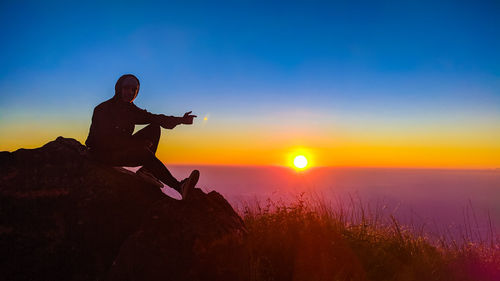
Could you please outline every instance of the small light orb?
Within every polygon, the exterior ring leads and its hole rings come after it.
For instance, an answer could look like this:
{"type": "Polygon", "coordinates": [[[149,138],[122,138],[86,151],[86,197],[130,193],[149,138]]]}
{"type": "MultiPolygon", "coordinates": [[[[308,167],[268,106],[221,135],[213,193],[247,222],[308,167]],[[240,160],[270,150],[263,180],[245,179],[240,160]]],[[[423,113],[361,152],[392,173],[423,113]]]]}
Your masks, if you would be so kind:
{"type": "Polygon", "coordinates": [[[293,162],[295,167],[301,169],[305,168],[307,166],[308,162],[305,156],[301,155],[295,157],[293,162]]]}
{"type": "Polygon", "coordinates": [[[206,117],[205,116],[203,120],[206,121],[209,119],[206,117]]]}

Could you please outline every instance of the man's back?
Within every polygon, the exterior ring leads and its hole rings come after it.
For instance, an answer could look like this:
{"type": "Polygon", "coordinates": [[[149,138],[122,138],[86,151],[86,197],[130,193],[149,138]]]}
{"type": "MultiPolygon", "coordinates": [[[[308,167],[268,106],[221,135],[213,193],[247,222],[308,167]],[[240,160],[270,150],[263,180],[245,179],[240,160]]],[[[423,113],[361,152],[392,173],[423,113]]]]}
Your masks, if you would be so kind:
{"type": "Polygon", "coordinates": [[[113,99],[109,99],[95,107],[92,118],[92,122],[90,128],[88,137],[86,141],[86,145],[91,148],[113,148],[118,145],[119,147],[120,140],[127,140],[133,133],[135,124],[133,118],[134,105],[130,103],[123,103],[117,102],[113,99]]]}

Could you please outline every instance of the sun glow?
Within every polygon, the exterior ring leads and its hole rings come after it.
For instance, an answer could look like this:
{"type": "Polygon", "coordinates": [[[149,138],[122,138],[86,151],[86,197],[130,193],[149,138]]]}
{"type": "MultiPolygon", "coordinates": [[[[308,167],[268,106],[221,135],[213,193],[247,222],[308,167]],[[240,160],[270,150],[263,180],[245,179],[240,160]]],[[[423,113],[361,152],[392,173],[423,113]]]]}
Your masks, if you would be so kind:
{"type": "Polygon", "coordinates": [[[298,172],[306,170],[314,166],[315,162],[314,160],[313,153],[310,148],[300,147],[294,147],[289,150],[290,152],[287,156],[287,166],[292,168],[296,171],[298,172]]]}
{"type": "Polygon", "coordinates": [[[293,162],[295,167],[299,169],[303,169],[307,167],[308,162],[305,156],[301,155],[299,155],[294,158],[294,162],[293,162]]]}

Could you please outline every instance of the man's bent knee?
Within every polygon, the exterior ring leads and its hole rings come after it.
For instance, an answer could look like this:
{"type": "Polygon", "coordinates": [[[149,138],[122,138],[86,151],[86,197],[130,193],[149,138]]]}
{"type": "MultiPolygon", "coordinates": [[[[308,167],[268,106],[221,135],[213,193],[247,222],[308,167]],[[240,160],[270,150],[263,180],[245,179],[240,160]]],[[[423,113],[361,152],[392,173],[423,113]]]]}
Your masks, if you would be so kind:
{"type": "Polygon", "coordinates": [[[151,124],[147,126],[148,128],[149,134],[153,141],[158,141],[161,135],[161,129],[160,125],[155,124],[151,124]]]}
{"type": "Polygon", "coordinates": [[[161,126],[157,124],[149,124],[147,127],[149,131],[156,133],[161,134],[161,126]]]}

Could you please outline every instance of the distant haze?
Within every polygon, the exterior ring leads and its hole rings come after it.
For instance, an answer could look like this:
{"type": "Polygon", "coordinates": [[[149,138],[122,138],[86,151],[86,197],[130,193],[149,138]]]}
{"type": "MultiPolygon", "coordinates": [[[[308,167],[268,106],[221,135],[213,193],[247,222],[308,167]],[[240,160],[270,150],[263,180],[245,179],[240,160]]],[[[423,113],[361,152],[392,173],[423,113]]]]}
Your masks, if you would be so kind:
{"type": "MultiPolygon", "coordinates": [[[[347,207],[353,200],[380,212],[383,207],[386,214],[393,214],[404,223],[413,223],[417,225],[425,225],[426,229],[435,233],[440,233],[448,229],[455,234],[467,224],[479,229],[485,237],[489,234],[489,216],[494,230],[500,235],[500,171],[490,170],[434,170],[412,169],[370,169],[330,168],[316,169],[298,173],[289,168],[269,167],[228,167],[204,166],[198,167],[176,166],[171,168],[175,176],[181,178],[186,176],[192,168],[198,168],[201,172],[199,187],[207,191],[215,190],[227,197],[234,206],[252,205],[259,200],[264,207],[268,198],[274,201],[295,202],[302,192],[305,199],[314,200],[318,199],[330,202],[335,206],[340,199],[347,207]]],[[[166,188],[165,192],[174,197],[178,197],[175,191],[166,188]]]]}

